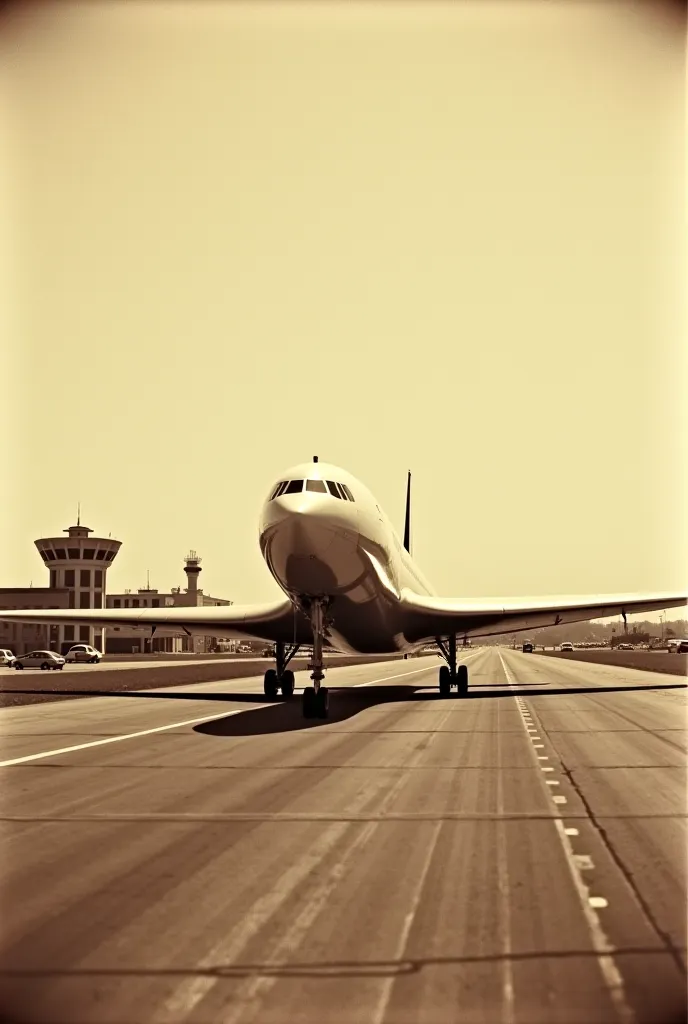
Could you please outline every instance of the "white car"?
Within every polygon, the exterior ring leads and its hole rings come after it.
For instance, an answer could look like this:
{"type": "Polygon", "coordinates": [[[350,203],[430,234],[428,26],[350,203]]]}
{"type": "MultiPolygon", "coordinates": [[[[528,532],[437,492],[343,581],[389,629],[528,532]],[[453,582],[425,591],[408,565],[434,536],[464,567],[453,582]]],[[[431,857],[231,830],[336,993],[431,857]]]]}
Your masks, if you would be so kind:
{"type": "Polygon", "coordinates": [[[93,647],[87,644],[79,644],[71,647],[66,655],[66,663],[98,663],[102,658],[102,653],[93,647]]]}
{"type": "Polygon", "coordinates": [[[62,670],[65,662],[64,658],[52,651],[41,650],[30,652],[15,659],[14,668],[20,670],[27,668],[39,668],[45,670],[49,669],[58,670],[62,670]]]}
{"type": "Polygon", "coordinates": [[[565,642],[560,645],[560,651],[571,651],[571,653],[574,649],[573,644],[570,642],[565,642]]]}
{"type": "Polygon", "coordinates": [[[0,649],[0,664],[9,667],[13,667],[16,659],[13,653],[10,649],[0,649]]]}

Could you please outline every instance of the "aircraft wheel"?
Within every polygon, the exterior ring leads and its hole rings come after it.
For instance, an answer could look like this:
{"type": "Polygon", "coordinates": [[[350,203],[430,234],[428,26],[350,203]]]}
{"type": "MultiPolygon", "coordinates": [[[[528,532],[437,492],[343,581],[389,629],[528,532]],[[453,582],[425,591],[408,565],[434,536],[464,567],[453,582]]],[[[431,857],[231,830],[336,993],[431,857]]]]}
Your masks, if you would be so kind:
{"type": "Polygon", "coordinates": [[[275,669],[269,669],[265,672],[264,679],[264,694],[269,697],[273,698],[277,696],[278,686],[277,673],[275,669]]]}
{"type": "Polygon", "coordinates": [[[315,717],[316,707],[316,696],[314,687],[310,686],[303,689],[302,708],[303,717],[307,719],[315,717]]]}
{"type": "Polygon", "coordinates": [[[450,696],[451,692],[451,675],[449,667],[446,665],[442,665],[439,670],[439,690],[442,697],[450,696]]]}
{"type": "Polygon", "coordinates": [[[323,719],[328,718],[329,700],[329,695],[328,688],[321,686],[316,696],[316,717],[323,719]]]}
{"type": "Polygon", "coordinates": [[[281,681],[281,691],[283,696],[287,699],[293,697],[295,681],[293,670],[286,669],[283,674],[281,681]]]}
{"type": "Polygon", "coordinates": [[[468,696],[468,667],[464,664],[458,665],[457,674],[457,688],[459,697],[464,697],[468,696]]]}

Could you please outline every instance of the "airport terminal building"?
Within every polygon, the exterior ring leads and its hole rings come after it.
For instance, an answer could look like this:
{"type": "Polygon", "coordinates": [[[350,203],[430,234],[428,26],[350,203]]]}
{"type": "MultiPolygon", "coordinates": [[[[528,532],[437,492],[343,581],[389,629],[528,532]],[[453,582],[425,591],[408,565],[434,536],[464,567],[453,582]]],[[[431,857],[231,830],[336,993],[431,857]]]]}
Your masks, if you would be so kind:
{"type": "MultiPolygon", "coordinates": [[[[185,559],[184,569],[189,584],[186,589],[174,588],[169,593],[160,593],[157,589],[141,588],[133,594],[129,589],[120,594],[107,594],[106,603],[107,608],[158,608],[187,606],[230,606],[232,601],[206,595],[198,586],[198,577],[201,571],[199,558],[194,550],[185,559]]],[[[150,636],[150,631],[120,627],[112,627],[107,630],[106,651],[113,653],[149,653],[156,652],[179,653],[207,653],[216,647],[216,638],[208,636],[189,636],[181,630],[179,636],[150,636]]]]}

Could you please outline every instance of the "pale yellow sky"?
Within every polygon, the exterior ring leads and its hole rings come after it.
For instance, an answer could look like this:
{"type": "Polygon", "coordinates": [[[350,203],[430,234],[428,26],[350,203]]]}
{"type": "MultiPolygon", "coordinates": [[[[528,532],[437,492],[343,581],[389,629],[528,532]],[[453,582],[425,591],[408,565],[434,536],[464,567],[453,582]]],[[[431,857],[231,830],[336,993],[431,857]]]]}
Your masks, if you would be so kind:
{"type": "Polygon", "coordinates": [[[181,561],[191,546],[203,556],[205,591],[237,601],[269,600],[277,592],[257,548],[258,509],[282,468],[314,455],[344,466],[365,481],[401,529],[406,469],[414,470],[413,554],[441,594],[463,596],[676,590],[686,588],[687,441],[683,230],[683,35],[670,19],[650,15],[652,5],[617,3],[290,3],[108,2],[9,7],[0,41],[7,108],[3,124],[11,253],[4,279],[11,300],[3,434],[7,439],[0,586],[48,584],[32,541],[74,523],[78,499],[87,525],[124,542],[108,578],[110,591],[150,584],[163,589],[184,583],[181,561]]]}

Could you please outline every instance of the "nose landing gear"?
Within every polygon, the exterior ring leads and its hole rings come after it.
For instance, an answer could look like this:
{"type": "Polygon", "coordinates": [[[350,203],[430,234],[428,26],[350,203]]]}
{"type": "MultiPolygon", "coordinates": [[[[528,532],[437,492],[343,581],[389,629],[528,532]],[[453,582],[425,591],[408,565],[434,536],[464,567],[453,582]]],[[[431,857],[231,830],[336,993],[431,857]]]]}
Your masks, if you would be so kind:
{"type": "Polygon", "coordinates": [[[304,688],[302,707],[304,718],[319,718],[324,719],[328,717],[329,699],[328,688],[320,684],[324,679],[323,656],[323,640],[327,624],[325,613],[329,602],[329,598],[313,598],[310,604],[309,612],[313,634],[313,655],[308,667],[311,671],[312,686],[304,688]]]}
{"type": "Polygon", "coordinates": [[[468,667],[464,664],[456,665],[456,635],[452,634],[448,637],[446,643],[442,638],[436,637],[435,640],[447,664],[440,667],[439,674],[439,687],[440,695],[444,697],[450,696],[452,686],[456,686],[458,697],[468,697],[468,667]]]}
{"type": "Polygon", "coordinates": [[[280,689],[284,699],[293,697],[295,680],[293,671],[286,667],[299,650],[299,644],[288,645],[279,641],[275,646],[276,668],[266,670],[264,678],[264,694],[270,698],[276,698],[280,689]]]}

